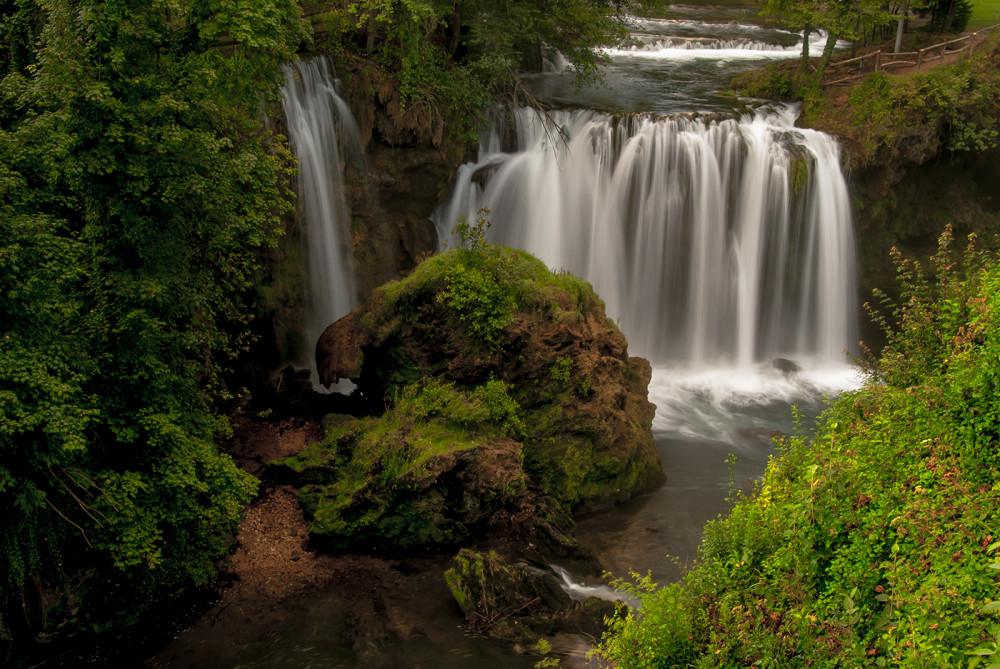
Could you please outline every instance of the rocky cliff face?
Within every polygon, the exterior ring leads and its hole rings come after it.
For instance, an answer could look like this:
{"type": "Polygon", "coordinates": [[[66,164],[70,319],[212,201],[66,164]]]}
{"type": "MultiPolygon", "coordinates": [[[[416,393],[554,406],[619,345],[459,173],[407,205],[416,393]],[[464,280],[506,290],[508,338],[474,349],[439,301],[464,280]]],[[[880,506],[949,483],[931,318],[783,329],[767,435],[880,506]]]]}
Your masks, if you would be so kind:
{"type": "Polygon", "coordinates": [[[436,110],[424,105],[403,103],[398,83],[365,59],[353,58],[338,63],[338,74],[343,82],[345,99],[349,101],[368,154],[370,174],[356,175],[346,190],[352,217],[352,236],[359,294],[363,298],[380,285],[414,268],[421,258],[438,250],[437,235],[429,216],[444,198],[458,166],[467,160],[475,149],[474,139],[448,131],[456,125],[436,110]]]}

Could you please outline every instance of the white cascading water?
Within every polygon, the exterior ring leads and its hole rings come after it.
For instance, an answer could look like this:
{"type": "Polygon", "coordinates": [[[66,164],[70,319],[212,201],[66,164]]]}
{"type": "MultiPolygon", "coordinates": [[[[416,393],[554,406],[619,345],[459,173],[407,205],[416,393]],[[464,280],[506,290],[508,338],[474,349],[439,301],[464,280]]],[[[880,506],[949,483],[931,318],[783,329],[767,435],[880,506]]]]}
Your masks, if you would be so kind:
{"type": "MultiPolygon", "coordinates": [[[[663,35],[662,31],[706,29],[706,25],[700,22],[692,23],[658,21],[651,20],[640,23],[643,27],[655,29],[656,33],[637,35],[635,44],[623,48],[607,50],[608,55],[673,59],[684,59],[701,58],[712,59],[725,58],[733,60],[748,59],[753,60],[784,59],[800,56],[804,45],[801,39],[795,44],[783,46],[766,39],[759,39],[755,33],[764,32],[771,38],[776,32],[792,37],[798,33],[771,29],[766,31],[755,26],[732,26],[733,30],[741,27],[746,34],[726,37],[694,35],[663,35]]],[[[810,34],[809,45],[812,53],[819,53],[825,45],[827,34],[821,31],[815,31],[810,34]]],[[[845,42],[838,42],[839,49],[850,45],[845,42]]]]}
{"type": "Polygon", "coordinates": [[[348,225],[349,217],[344,195],[341,147],[354,159],[364,161],[358,126],[349,108],[337,91],[338,83],[326,58],[319,57],[284,65],[285,83],[282,89],[283,105],[287,120],[290,147],[298,161],[299,175],[298,183],[299,219],[303,224],[303,238],[308,280],[308,310],[304,331],[305,349],[301,363],[312,371],[315,384],[315,360],[313,348],[323,330],[356,306],[356,291],[348,225]]]}
{"type": "MultiPolygon", "coordinates": [[[[845,350],[855,343],[856,286],[853,229],[849,200],[836,142],[824,133],[794,128],[796,109],[788,106],[735,120],[712,121],[687,117],[625,116],[617,119],[588,111],[554,113],[549,121],[530,109],[515,112],[515,150],[501,153],[500,127],[484,137],[479,162],[463,166],[457,175],[452,197],[434,215],[442,241],[462,214],[472,221],[481,207],[490,209],[491,241],[527,250],[554,268],[562,268],[590,280],[630,342],[630,353],[648,358],[658,368],[671,367],[671,381],[698,375],[696,395],[722,393],[728,402],[741,393],[732,389],[733,378],[757,378],[750,392],[772,398],[786,393],[769,382],[761,384],[759,370],[785,378],[769,361],[786,357],[803,366],[836,368],[830,391],[854,384],[845,380],[845,350]],[[726,390],[710,390],[721,378],[726,390]]],[[[671,429],[671,410],[662,403],[674,390],[660,388],[658,427],[671,429]]],[[[687,395],[672,398],[687,424],[697,412],[687,395]]],[[[650,396],[661,380],[655,372],[650,396]]],[[[825,382],[812,380],[813,391],[825,382]]]]}

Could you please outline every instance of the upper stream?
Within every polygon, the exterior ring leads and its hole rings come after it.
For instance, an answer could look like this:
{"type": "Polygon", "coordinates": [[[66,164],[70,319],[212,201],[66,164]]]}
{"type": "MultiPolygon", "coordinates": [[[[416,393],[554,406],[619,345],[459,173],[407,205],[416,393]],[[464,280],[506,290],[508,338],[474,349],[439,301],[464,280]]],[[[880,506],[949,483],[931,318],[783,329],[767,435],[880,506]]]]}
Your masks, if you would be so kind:
{"type": "MultiPolygon", "coordinates": [[[[802,35],[763,23],[752,8],[726,6],[722,4],[672,4],[661,18],[636,20],[632,34],[635,44],[627,48],[608,52],[611,59],[600,84],[580,88],[571,72],[564,71],[562,60],[557,57],[547,60],[544,74],[527,76],[528,88],[541,100],[559,106],[591,109],[608,113],[650,112],[660,114],[695,112],[731,112],[742,107],[742,101],[723,91],[735,76],[774,61],[800,57],[802,50],[802,35]]],[[[822,49],[827,35],[813,32],[810,39],[810,54],[818,54],[822,49]]]]}
{"type": "MultiPolygon", "coordinates": [[[[751,489],[773,451],[769,436],[796,430],[792,407],[797,406],[806,430],[827,397],[857,385],[861,379],[846,355],[857,342],[855,255],[851,210],[836,141],[822,133],[794,128],[795,107],[774,107],[737,115],[746,102],[719,92],[736,73],[801,54],[801,35],[765,25],[748,8],[672,5],[661,19],[637,21],[634,47],[611,52],[605,85],[579,89],[555,56],[546,64],[548,72],[529,76],[528,86],[537,98],[565,110],[543,115],[525,108],[500,117],[482,138],[479,159],[460,168],[451,195],[434,214],[443,241],[461,216],[474,220],[481,207],[489,208],[490,240],[531,251],[554,269],[565,269],[590,280],[630,342],[630,353],[648,358],[655,368],[648,395],[657,408],[653,428],[667,476],[666,485],[615,510],[578,521],[580,540],[594,548],[607,569],[619,575],[650,571],[659,582],[679,577],[679,566],[693,561],[704,523],[727,510],[731,491],[751,489]]],[[[355,130],[323,60],[288,67],[285,98],[292,148],[300,160],[302,212],[315,315],[310,336],[351,308],[353,298],[338,152],[355,130]],[[334,294],[315,286],[339,287],[334,294]]],[[[345,614],[326,610],[322,591],[279,611],[266,638],[246,647],[230,666],[352,666],[351,652],[305,621],[345,614]]],[[[530,666],[537,658],[521,657],[464,636],[455,628],[386,652],[386,666],[530,666]]],[[[597,584],[574,584],[572,574],[559,574],[573,593],[593,593],[597,584]]]]}

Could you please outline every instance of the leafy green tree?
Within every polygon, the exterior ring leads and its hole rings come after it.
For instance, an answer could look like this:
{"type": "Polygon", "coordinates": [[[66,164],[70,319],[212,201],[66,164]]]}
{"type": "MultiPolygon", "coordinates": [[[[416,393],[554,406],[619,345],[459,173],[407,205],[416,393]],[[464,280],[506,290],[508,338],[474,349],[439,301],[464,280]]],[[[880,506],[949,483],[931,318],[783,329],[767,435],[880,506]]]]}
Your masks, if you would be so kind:
{"type": "Polygon", "coordinates": [[[889,12],[886,0],[833,0],[825,4],[820,24],[828,34],[818,69],[819,77],[821,77],[831,57],[838,40],[842,39],[853,40],[862,40],[877,30],[890,24],[893,18],[889,12]]]}
{"type": "Polygon", "coordinates": [[[464,0],[352,0],[328,12],[327,21],[335,46],[369,55],[388,71],[397,74],[405,100],[464,113],[484,110],[496,90],[513,83],[518,68],[534,48],[543,46],[561,51],[582,78],[593,78],[607,58],[599,48],[614,46],[628,39],[629,16],[651,12],[663,4],[661,0],[464,0]]]}
{"type": "Polygon", "coordinates": [[[804,30],[804,49],[802,61],[803,72],[809,69],[808,38],[813,30],[822,30],[828,34],[817,70],[820,79],[839,40],[863,40],[878,30],[890,24],[893,18],[888,0],[829,0],[822,2],[815,0],[764,0],[761,12],[780,16],[790,27],[804,30]]]}
{"type": "Polygon", "coordinates": [[[41,28],[41,11],[35,0],[0,0],[0,77],[12,70],[21,70],[34,61],[34,46],[41,28]]]}
{"type": "Polygon", "coordinates": [[[803,31],[803,49],[801,63],[801,68],[804,73],[808,71],[810,60],[810,36],[817,28],[822,20],[822,6],[815,0],[766,0],[763,4],[761,13],[765,15],[776,15],[781,17],[783,23],[793,29],[799,29],[803,31]]]}
{"type": "Polygon", "coordinates": [[[917,9],[929,13],[931,17],[931,25],[932,29],[943,32],[963,32],[971,17],[973,4],[971,0],[924,0],[915,4],[917,9]]]}
{"type": "Polygon", "coordinates": [[[39,21],[39,49],[23,58],[8,44],[8,73],[0,85],[0,441],[0,635],[25,638],[59,622],[92,627],[142,610],[141,603],[175,585],[208,581],[257,485],[216,449],[214,440],[229,429],[212,404],[225,390],[222,373],[226,359],[246,345],[241,332],[248,317],[247,295],[264,249],[275,241],[279,215],[290,210],[291,159],[282,139],[266,129],[261,108],[277,99],[279,62],[292,56],[306,33],[294,0],[217,3],[200,0],[41,0],[38,4],[17,0],[0,7],[9,34],[18,17],[39,21]]]}

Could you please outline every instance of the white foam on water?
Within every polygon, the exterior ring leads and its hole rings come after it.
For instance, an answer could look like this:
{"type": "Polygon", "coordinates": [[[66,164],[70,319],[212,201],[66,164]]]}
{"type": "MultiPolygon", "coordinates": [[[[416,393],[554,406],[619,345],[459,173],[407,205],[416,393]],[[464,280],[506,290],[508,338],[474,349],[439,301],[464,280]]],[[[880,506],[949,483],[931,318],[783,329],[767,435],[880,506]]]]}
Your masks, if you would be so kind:
{"type": "Polygon", "coordinates": [[[826,361],[798,360],[793,362],[801,368],[787,373],[775,366],[775,361],[768,361],[749,366],[739,367],[720,365],[689,368],[681,366],[655,366],[649,388],[649,398],[657,407],[653,423],[654,433],[660,436],[690,439],[707,439],[731,442],[740,431],[759,429],[789,431],[794,428],[791,410],[792,405],[810,407],[815,414],[822,407],[824,400],[861,387],[865,376],[857,366],[846,363],[837,364],[826,361]]]}
{"type": "Polygon", "coordinates": [[[572,575],[565,569],[557,565],[549,565],[556,576],[560,586],[573,600],[583,602],[591,598],[596,598],[608,601],[621,601],[633,609],[638,609],[641,603],[634,597],[625,592],[616,590],[607,585],[587,585],[574,579],[572,575]]]}

